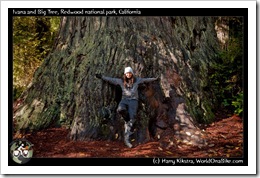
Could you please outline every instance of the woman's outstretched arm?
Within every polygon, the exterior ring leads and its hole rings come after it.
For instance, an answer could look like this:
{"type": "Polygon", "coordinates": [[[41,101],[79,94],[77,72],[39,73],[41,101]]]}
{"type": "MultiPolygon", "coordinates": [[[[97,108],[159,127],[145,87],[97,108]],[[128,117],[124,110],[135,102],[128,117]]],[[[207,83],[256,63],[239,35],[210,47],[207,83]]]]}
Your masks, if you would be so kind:
{"type": "Polygon", "coordinates": [[[158,77],[154,78],[139,78],[141,84],[142,83],[146,83],[155,81],[159,79],[158,77]]]}
{"type": "Polygon", "coordinates": [[[96,77],[108,82],[115,85],[120,85],[122,83],[122,79],[118,78],[107,77],[100,74],[96,74],[96,77]]]}

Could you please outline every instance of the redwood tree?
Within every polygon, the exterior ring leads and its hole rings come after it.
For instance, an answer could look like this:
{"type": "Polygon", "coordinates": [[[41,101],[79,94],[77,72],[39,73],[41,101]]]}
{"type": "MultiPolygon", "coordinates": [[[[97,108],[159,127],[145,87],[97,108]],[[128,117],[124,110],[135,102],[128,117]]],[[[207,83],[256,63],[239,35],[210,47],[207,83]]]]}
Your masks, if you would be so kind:
{"type": "Polygon", "coordinates": [[[215,29],[216,17],[169,17],[123,16],[111,17],[99,16],[93,17],[87,16],[81,17],[77,16],[73,17],[62,17],[59,33],[52,51],[35,73],[33,82],[21,98],[22,102],[18,108],[14,110],[14,128],[15,133],[37,130],[52,127],[67,127],[70,131],[69,138],[77,140],[98,139],[123,139],[123,121],[115,112],[121,96],[120,89],[94,77],[96,73],[114,77],[122,77],[124,68],[130,65],[134,70],[136,75],[140,77],[160,77],[159,81],[143,85],[139,89],[140,97],[138,115],[134,137],[136,143],[142,143],[151,139],[169,138],[170,141],[175,139],[192,144],[204,144],[201,130],[196,126],[201,122],[210,122],[215,118],[212,109],[214,96],[208,88],[208,68],[213,60],[220,46],[217,37],[215,29]]]}

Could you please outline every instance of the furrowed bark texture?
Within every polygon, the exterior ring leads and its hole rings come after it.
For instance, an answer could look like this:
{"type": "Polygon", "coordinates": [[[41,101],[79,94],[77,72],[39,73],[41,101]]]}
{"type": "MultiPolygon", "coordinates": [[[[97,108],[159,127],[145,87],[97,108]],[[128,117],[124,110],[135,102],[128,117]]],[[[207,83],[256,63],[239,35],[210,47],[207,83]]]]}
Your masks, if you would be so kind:
{"type": "Polygon", "coordinates": [[[194,144],[201,144],[205,141],[201,138],[202,134],[196,126],[198,122],[207,121],[212,121],[214,114],[211,110],[212,106],[212,94],[207,90],[208,78],[208,67],[215,56],[219,46],[215,28],[215,19],[211,17],[63,17],[59,34],[53,51],[45,60],[41,67],[36,72],[31,86],[22,97],[24,101],[14,113],[15,131],[36,130],[56,126],[66,126],[71,129],[70,138],[78,140],[97,139],[123,139],[123,121],[115,112],[121,96],[120,89],[94,77],[96,73],[114,77],[122,77],[124,68],[129,65],[134,69],[135,75],[141,77],[160,77],[159,81],[140,86],[140,97],[138,115],[134,137],[139,144],[154,138],[169,137],[175,137],[186,142],[194,144]],[[173,135],[166,134],[169,130],[173,135]]]}

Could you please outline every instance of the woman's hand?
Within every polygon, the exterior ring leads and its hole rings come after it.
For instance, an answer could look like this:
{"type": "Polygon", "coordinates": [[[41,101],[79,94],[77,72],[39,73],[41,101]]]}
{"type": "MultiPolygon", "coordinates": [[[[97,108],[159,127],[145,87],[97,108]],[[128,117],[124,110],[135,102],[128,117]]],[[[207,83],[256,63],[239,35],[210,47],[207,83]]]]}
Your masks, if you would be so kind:
{"type": "Polygon", "coordinates": [[[100,74],[95,74],[96,78],[97,78],[101,79],[102,77],[102,75],[100,74]]]}

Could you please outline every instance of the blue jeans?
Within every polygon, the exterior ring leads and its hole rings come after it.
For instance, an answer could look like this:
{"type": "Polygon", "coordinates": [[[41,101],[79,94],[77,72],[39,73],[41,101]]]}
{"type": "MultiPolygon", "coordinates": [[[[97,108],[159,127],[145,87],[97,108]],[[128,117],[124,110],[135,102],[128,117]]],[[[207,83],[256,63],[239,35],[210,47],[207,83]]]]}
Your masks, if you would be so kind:
{"type": "Polygon", "coordinates": [[[134,99],[122,99],[119,104],[118,109],[117,107],[117,112],[122,115],[124,119],[126,122],[131,121],[133,125],[134,121],[135,123],[136,117],[138,106],[138,100],[134,99]]]}

